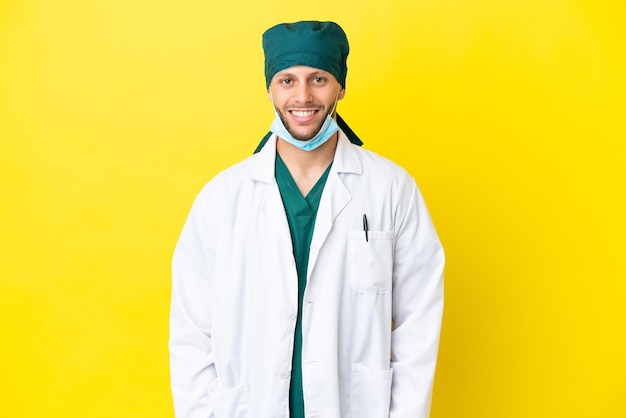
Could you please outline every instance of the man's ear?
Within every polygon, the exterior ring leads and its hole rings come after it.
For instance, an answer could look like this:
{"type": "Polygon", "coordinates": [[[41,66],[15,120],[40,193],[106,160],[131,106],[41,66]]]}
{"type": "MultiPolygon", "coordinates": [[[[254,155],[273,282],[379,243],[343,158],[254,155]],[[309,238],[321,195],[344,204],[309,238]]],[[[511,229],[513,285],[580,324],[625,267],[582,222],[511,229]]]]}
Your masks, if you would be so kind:
{"type": "Polygon", "coordinates": [[[345,88],[342,88],[339,93],[338,96],[338,100],[340,100],[344,98],[345,94],[345,88]]]}

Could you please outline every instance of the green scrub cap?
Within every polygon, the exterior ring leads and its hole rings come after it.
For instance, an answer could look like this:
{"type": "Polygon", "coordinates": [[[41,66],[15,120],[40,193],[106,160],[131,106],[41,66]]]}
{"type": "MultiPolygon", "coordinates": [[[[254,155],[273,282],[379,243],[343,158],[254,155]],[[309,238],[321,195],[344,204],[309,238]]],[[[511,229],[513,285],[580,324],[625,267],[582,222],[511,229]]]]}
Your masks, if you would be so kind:
{"type": "Polygon", "coordinates": [[[301,65],[322,69],[332,74],[344,89],[347,72],[347,58],[349,51],[349,46],[346,34],[340,26],[333,22],[307,21],[293,23],[283,23],[272,27],[263,33],[263,47],[265,55],[265,66],[266,88],[268,88],[273,77],[276,73],[292,66],[301,65]]]}

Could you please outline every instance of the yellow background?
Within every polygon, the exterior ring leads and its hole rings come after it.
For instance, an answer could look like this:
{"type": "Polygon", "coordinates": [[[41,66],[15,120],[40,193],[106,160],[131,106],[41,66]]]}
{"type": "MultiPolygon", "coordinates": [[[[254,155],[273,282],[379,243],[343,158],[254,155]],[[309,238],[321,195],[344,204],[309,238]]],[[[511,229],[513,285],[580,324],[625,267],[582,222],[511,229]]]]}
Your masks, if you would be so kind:
{"type": "Polygon", "coordinates": [[[626,417],[626,225],[625,218],[626,60],[626,7],[622,0],[434,0],[319,2],[160,0],[3,0],[0,4],[0,301],[1,417],[172,417],[166,346],[170,287],[169,266],[173,247],[196,192],[217,172],[250,154],[269,127],[273,114],[264,89],[261,32],[275,23],[305,19],[337,20],[348,33],[351,45],[346,95],[338,110],[370,148],[404,165],[419,182],[447,252],[446,305],[432,418],[626,417]]]}

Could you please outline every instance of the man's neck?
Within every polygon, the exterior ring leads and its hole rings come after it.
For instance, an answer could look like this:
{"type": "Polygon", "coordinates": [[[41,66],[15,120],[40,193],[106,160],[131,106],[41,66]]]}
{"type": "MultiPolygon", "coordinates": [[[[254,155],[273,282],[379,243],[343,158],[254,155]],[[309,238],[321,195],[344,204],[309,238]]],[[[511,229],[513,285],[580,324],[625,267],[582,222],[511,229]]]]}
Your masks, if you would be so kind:
{"type": "Polygon", "coordinates": [[[279,138],[277,140],[276,148],[303,196],[306,196],[317,182],[328,166],[333,161],[338,139],[338,135],[336,132],[332,137],[319,147],[311,151],[305,151],[298,148],[279,138]]]}

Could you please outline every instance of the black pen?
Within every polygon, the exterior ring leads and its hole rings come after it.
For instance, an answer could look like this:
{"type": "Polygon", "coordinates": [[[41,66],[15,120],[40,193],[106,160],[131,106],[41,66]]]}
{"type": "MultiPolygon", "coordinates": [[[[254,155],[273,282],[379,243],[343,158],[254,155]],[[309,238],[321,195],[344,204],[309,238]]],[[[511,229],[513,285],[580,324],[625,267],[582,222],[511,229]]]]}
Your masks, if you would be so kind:
{"type": "Polygon", "coordinates": [[[368,241],[368,224],[366,214],[363,214],[363,229],[365,233],[365,237],[367,243],[368,241]]]}

